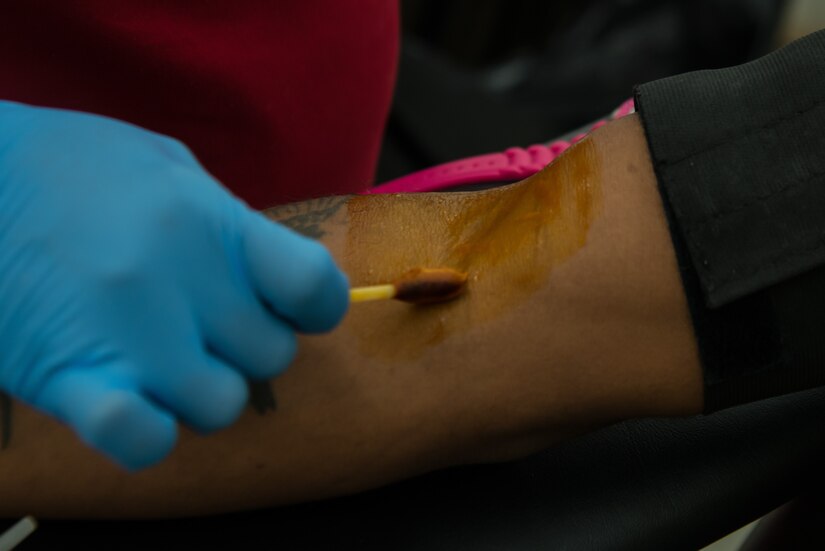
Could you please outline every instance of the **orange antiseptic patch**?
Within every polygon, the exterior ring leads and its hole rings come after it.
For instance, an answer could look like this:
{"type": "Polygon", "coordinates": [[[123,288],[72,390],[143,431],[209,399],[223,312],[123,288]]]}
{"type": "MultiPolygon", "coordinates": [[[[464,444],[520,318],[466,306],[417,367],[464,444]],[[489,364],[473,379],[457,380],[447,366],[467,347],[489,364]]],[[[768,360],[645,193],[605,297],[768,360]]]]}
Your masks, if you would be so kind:
{"type": "Polygon", "coordinates": [[[568,259],[586,243],[589,229],[601,206],[601,173],[599,156],[591,140],[586,139],[569,150],[559,160],[527,180],[506,187],[480,192],[355,197],[348,202],[349,232],[343,260],[352,285],[369,285],[392,281],[408,270],[418,267],[451,268],[469,274],[465,294],[452,302],[426,306],[414,306],[390,301],[360,305],[348,314],[358,329],[362,351],[367,354],[400,359],[418,356],[426,348],[461,330],[495,317],[525,300],[546,282],[553,268],[568,259]]]}

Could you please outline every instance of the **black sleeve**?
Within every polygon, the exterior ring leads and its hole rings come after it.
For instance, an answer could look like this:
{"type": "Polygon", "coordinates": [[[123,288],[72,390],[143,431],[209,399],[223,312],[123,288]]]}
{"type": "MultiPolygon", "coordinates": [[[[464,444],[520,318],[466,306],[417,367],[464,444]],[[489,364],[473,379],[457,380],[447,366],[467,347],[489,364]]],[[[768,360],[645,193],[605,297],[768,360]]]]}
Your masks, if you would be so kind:
{"type": "Polygon", "coordinates": [[[825,31],[820,31],[754,62],[727,69],[685,74],[636,87],[636,107],[641,115],[690,306],[704,370],[706,412],[825,384],[825,31]]]}

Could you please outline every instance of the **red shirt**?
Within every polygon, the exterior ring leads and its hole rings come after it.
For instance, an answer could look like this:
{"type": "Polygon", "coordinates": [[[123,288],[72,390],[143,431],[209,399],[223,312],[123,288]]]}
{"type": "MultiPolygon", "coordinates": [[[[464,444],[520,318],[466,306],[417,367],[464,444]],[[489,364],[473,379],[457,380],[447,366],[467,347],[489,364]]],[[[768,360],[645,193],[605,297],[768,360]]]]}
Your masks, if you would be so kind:
{"type": "Polygon", "coordinates": [[[46,0],[35,2],[12,2],[4,5],[0,19],[0,99],[93,112],[124,120],[185,141],[211,173],[256,208],[310,197],[361,191],[371,183],[394,82],[398,43],[398,6],[394,0],[75,0],[46,0]]]}

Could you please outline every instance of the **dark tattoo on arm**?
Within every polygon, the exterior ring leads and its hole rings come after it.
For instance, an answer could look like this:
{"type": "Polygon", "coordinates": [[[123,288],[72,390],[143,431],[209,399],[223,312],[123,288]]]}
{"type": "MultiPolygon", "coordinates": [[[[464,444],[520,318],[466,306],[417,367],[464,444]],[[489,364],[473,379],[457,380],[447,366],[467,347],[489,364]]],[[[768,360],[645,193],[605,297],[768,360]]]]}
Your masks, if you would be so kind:
{"type": "Polygon", "coordinates": [[[12,405],[11,398],[6,394],[0,391],[0,450],[4,450],[8,447],[11,437],[12,405]]]}
{"type": "MultiPolygon", "coordinates": [[[[322,198],[304,202],[289,204],[268,209],[263,213],[268,217],[288,227],[305,236],[315,239],[319,239],[327,233],[323,225],[328,223],[348,200],[347,196],[335,196],[322,198]]],[[[249,381],[250,402],[255,411],[262,415],[270,410],[274,411],[278,408],[276,398],[269,381],[249,381]]]]}
{"type": "Polygon", "coordinates": [[[297,203],[290,204],[272,208],[264,211],[267,216],[305,236],[318,239],[327,234],[323,224],[328,223],[348,200],[349,196],[333,196],[297,203]]]}
{"type": "Polygon", "coordinates": [[[250,402],[257,413],[263,415],[269,410],[275,411],[277,408],[277,404],[275,396],[269,381],[248,381],[249,388],[250,402]]]}

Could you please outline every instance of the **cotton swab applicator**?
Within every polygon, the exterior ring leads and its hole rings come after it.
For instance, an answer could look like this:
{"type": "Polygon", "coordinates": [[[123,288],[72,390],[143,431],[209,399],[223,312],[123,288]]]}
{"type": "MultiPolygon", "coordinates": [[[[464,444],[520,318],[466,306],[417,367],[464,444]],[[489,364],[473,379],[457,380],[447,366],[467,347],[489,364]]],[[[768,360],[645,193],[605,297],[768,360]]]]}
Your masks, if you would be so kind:
{"type": "Polygon", "coordinates": [[[448,301],[460,296],[465,288],[467,280],[467,274],[450,268],[417,268],[407,272],[392,283],[372,286],[351,288],[350,293],[350,299],[351,303],[393,299],[414,304],[427,304],[448,301]]]}

